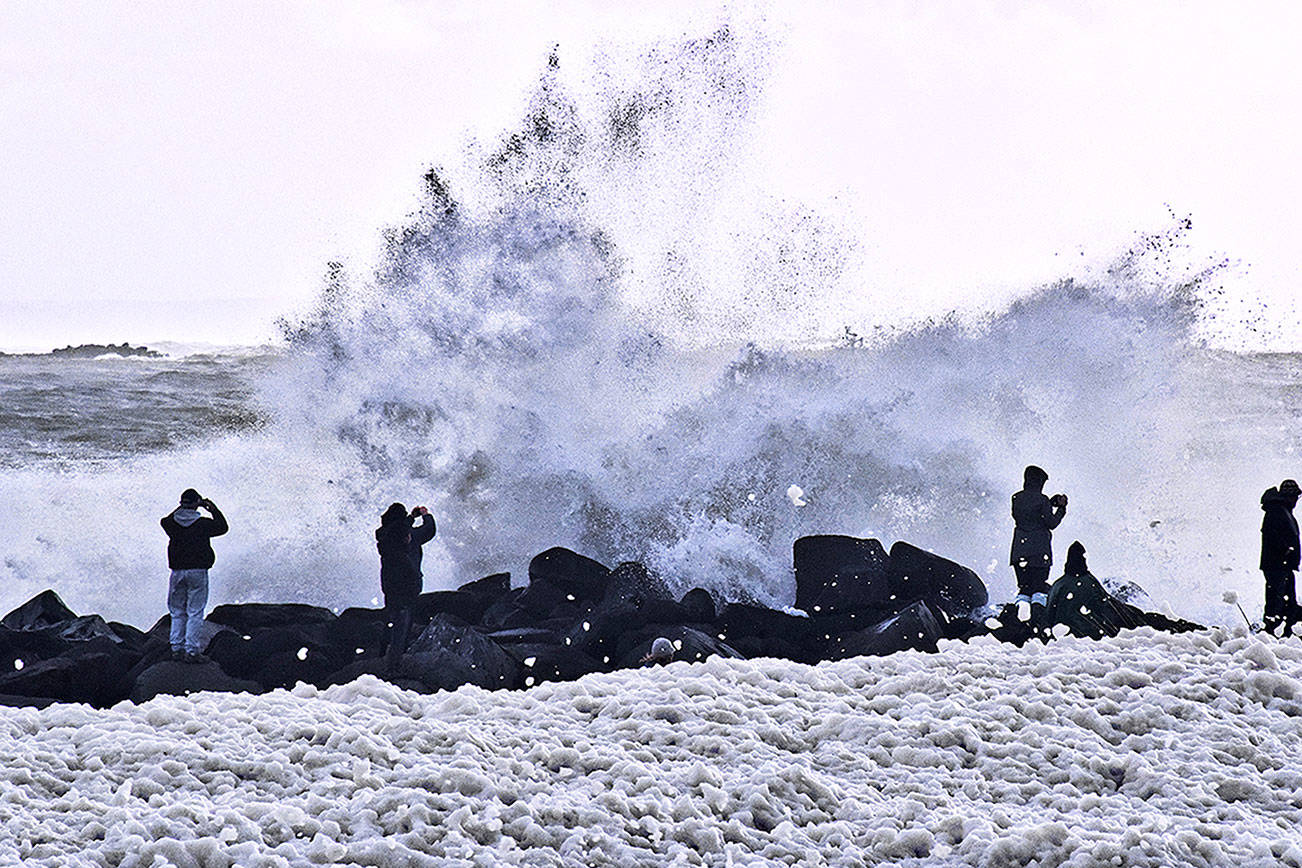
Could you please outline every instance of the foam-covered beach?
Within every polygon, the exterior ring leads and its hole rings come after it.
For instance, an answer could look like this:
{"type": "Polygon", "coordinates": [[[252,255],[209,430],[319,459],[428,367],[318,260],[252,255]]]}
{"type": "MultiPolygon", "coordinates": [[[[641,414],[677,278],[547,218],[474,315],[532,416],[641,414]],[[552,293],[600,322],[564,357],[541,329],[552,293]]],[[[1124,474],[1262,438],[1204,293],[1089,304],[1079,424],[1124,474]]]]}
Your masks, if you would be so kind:
{"type": "Polygon", "coordinates": [[[939,655],[909,652],[809,666],[785,661],[721,659],[596,675],[519,692],[473,688],[420,696],[365,675],[353,684],[251,695],[201,694],[95,710],[76,704],[0,711],[0,862],[30,865],[768,865],[1302,865],[1302,644],[1217,629],[1175,637],[1143,628],[1103,642],[1068,639],[1019,649],[987,639],[943,643],[939,655]]]}

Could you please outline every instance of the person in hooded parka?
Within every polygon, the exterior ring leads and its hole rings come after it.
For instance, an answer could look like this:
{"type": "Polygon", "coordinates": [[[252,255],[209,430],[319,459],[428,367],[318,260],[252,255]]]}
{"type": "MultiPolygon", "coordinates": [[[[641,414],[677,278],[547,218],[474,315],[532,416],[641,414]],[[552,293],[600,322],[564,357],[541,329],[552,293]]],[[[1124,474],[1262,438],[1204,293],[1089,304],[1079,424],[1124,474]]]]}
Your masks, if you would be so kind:
{"type": "Polygon", "coordinates": [[[1291,479],[1286,479],[1277,488],[1273,487],[1264,491],[1260,503],[1264,514],[1261,529],[1261,555],[1259,565],[1265,579],[1265,602],[1263,622],[1266,631],[1273,633],[1282,627],[1282,636],[1291,635],[1294,624],[1299,622],[1295,585],[1295,573],[1299,565],[1299,526],[1292,512],[1299,498],[1299,484],[1291,479]]]}
{"type": "Polygon", "coordinates": [[[1068,549],[1063,575],[1054,582],[1048,594],[1047,619],[1051,625],[1066,624],[1073,636],[1098,639],[1115,636],[1122,629],[1141,626],[1148,622],[1142,611],[1111,596],[1089,569],[1085,557],[1086,551],[1082,543],[1075,541],[1068,549]]]}
{"type": "Polygon", "coordinates": [[[206,658],[201,654],[200,642],[209,590],[208,570],[215,564],[215,555],[211,545],[211,538],[225,534],[229,529],[226,518],[211,500],[204,498],[192,487],[182,493],[179,506],[159,521],[168,538],[167,557],[170,570],[168,597],[168,606],[171,625],[169,639],[173,659],[193,663],[205,662],[206,658]],[[202,516],[200,508],[207,510],[211,517],[202,516]]]}

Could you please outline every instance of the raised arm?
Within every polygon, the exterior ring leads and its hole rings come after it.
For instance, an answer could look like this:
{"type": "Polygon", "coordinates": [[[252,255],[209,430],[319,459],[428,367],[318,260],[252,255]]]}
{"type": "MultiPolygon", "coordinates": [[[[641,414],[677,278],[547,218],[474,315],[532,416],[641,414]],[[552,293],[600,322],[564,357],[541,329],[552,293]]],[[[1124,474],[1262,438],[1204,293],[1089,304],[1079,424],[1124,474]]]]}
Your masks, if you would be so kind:
{"type": "Polygon", "coordinates": [[[214,536],[224,535],[229,530],[229,526],[224,516],[218,508],[210,501],[206,501],[205,505],[212,514],[212,518],[213,526],[209,535],[214,536]]]}
{"type": "Polygon", "coordinates": [[[1046,527],[1051,530],[1055,529],[1061,522],[1065,516],[1067,507],[1065,503],[1056,506],[1052,505],[1051,501],[1045,500],[1042,515],[1046,527]]]}
{"type": "Polygon", "coordinates": [[[421,523],[413,527],[412,532],[412,542],[419,545],[423,545],[432,539],[436,533],[436,525],[433,516],[426,512],[421,517],[421,523]]]}

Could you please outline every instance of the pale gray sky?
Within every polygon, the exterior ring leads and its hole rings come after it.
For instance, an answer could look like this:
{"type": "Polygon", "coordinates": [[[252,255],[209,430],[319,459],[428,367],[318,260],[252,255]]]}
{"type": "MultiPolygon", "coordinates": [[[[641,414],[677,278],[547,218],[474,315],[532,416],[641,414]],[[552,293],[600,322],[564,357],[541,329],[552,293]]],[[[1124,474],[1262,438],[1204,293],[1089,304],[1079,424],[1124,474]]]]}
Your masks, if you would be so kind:
{"type": "Polygon", "coordinates": [[[771,189],[837,214],[865,247],[867,280],[928,308],[993,302],[1065,273],[1083,252],[1101,258],[1141,230],[1164,226],[1167,205],[1194,218],[1197,249],[1242,260],[1246,267],[1230,286],[1246,310],[1264,300],[1273,342],[1297,348],[1294,288],[1302,271],[1298,118],[1302,81],[1293,40],[1302,29],[1302,7],[1294,3],[814,3],[705,7],[697,3],[375,2],[363,3],[5,3],[0,12],[0,349],[94,340],[251,342],[269,334],[267,322],[313,295],[328,258],[365,259],[381,227],[409,210],[424,167],[453,161],[469,137],[492,138],[517,119],[551,45],[559,42],[566,69],[582,70],[596,52],[626,50],[709,31],[722,20],[762,21],[778,45],[755,158],[771,189]]]}

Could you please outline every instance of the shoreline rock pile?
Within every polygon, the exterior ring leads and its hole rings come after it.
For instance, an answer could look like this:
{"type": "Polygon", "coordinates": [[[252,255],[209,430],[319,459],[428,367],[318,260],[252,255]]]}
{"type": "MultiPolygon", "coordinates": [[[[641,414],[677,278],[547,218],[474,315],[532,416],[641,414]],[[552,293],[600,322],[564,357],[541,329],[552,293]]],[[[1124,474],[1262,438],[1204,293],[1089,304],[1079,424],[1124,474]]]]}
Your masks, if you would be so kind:
{"type": "MultiPolygon", "coordinates": [[[[420,692],[451,690],[468,683],[488,689],[517,688],[643,665],[657,637],[673,641],[677,660],[697,661],[709,656],[785,658],[806,664],[906,650],[937,652],[939,640],[989,635],[1021,646],[1033,635],[1010,607],[991,608],[985,585],[972,569],[900,541],[887,552],[878,540],[821,534],[796,540],[792,551],[797,589],[795,610],[776,610],[748,603],[720,603],[699,587],[675,599],[662,580],[636,561],[612,568],[565,548],[551,548],[531,560],[528,585],[512,589],[508,573],[495,574],[452,590],[428,592],[419,598],[414,639],[393,670],[386,670],[381,652],[388,628],[383,610],[351,607],[339,613],[306,604],[258,603],[216,606],[205,620],[206,663],[194,664],[170,660],[167,615],[147,632],[94,615],[76,615],[50,589],[0,619],[0,705],[46,706],[54,702],[78,702],[104,708],[126,699],[141,702],[160,694],[181,695],[201,691],[260,692],[307,683],[323,687],[371,674],[420,692]]],[[[1096,638],[1143,624],[1176,633],[1200,626],[1140,610],[1100,591],[1077,610],[1061,605],[1054,611],[1062,632],[1096,638]]]]}

